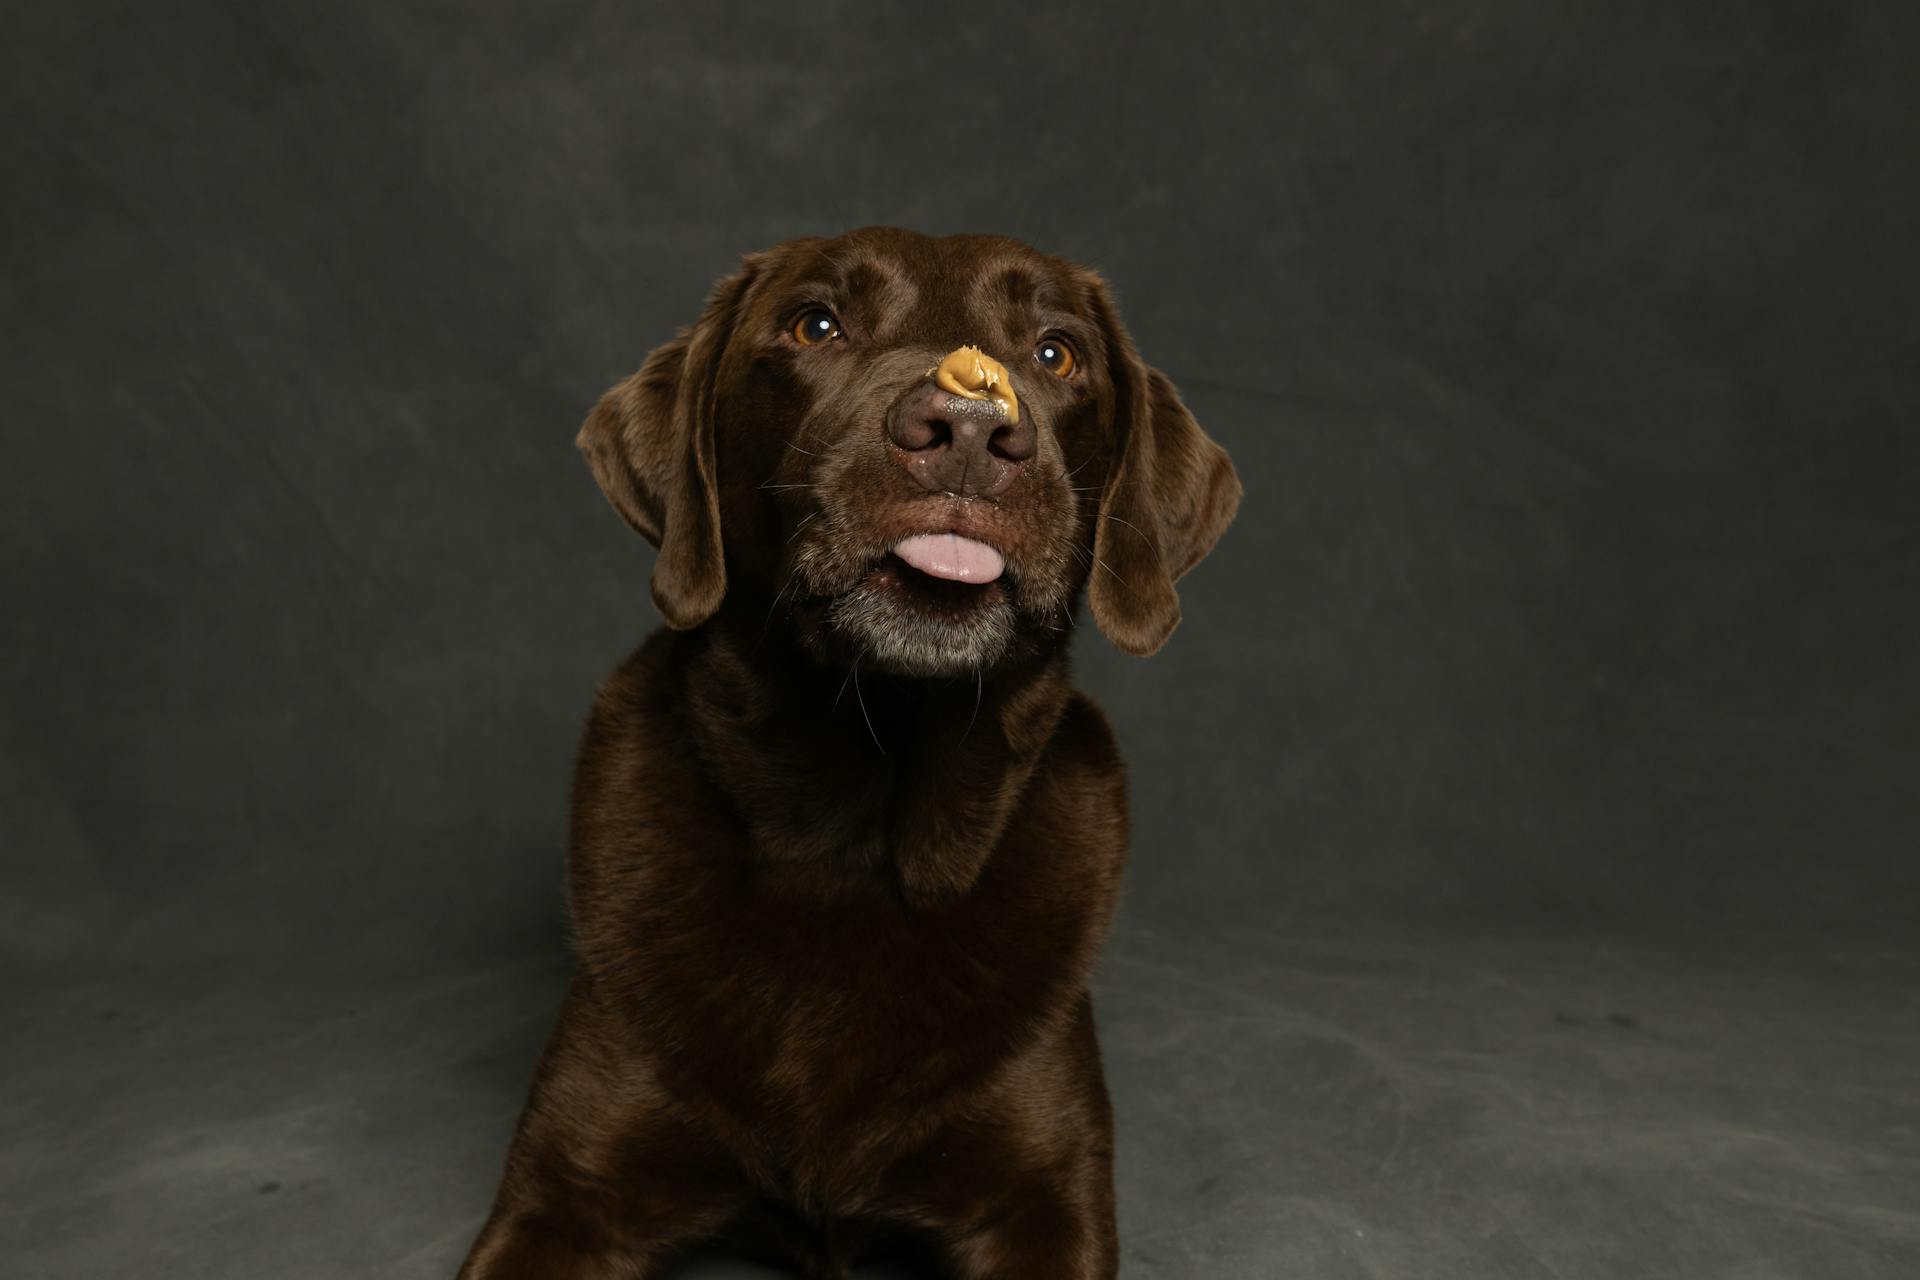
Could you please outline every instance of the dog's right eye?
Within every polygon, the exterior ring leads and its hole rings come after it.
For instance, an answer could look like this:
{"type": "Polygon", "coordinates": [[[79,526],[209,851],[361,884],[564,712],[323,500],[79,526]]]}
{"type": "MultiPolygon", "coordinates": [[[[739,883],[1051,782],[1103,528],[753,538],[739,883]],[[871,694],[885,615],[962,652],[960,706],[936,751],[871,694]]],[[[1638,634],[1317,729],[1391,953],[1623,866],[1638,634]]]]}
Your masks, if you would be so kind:
{"type": "Polygon", "coordinates": [[[802,345],[819,345],[833,340],[842,336],[842,331],[836,318],[824,308],[809,308],[796,318],[791,330],[792,336],[802,345]]]}

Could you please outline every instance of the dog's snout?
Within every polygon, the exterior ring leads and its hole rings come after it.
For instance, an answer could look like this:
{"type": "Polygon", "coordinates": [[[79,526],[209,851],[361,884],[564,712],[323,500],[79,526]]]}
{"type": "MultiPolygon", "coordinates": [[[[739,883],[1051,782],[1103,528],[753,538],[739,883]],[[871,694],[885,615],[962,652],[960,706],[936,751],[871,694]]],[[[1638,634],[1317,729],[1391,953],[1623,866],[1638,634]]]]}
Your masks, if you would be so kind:
{"type": "Polygon", "coordinates": [[[888,412],[887,436],[897,450],[895,458],[924,489],[973,497],[995,497],[1011,484],[1021,465],[1034,455],[1036,439],[1031,417],[1022,415],[1003,366],[968,346],[950,355],[888,412]]]}

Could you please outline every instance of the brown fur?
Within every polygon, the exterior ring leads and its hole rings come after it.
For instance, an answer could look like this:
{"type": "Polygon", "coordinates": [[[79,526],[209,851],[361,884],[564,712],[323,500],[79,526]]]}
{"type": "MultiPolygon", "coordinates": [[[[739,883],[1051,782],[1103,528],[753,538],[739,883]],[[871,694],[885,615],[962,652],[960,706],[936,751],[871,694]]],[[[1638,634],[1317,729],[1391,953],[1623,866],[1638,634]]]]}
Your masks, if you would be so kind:
{"type": "Polygon", "coordinates": [[[1093,274],[1000,237],[928,237],[880,227],[753,254],[714,293],[700,319],[602,400],[579,435],[597,478],[622,517],[659,548],[652,593],[667,622],[600,690],[578,757],[569,872],[577,971],[532,1089],[493,1209],[460,1275],[471,1280],[656,1277],[686,1245],[716,1235],[788,1257],[812,1277],[838,1277],[867,1243],[907,1232],[961,1280],[1112,1277],[1117,1271],[1110,1120],[1087,984],[1119,890],[1127,833],[1124,769],[1105,718],[1070,682],[1064,644],[1083,588],[1096,623],[1125,651],[1151,654],[1179,621],[1173,582],[1205,555],[1231,518],[1240,490],[1227,456],[1199,430],[1166,378],[1137,358],[1104,286],[1093,274]],[[881,423],[939,357],[971,341],[1008,365],[1038,442],[993,499],[929,492],[911,479],[881,423]],[[952,530],[993,543],[1007,558],[1004,581],[951,599],[886,556],[907,533],[952,530]],[[830,306],[846,337],[817,348],[793,340],[792,317],[812,303],[830,306]],[[1034,362],[1033,343],[1049,332],[1073,343],[1080,366],[1064,380],[1034,362]]]}

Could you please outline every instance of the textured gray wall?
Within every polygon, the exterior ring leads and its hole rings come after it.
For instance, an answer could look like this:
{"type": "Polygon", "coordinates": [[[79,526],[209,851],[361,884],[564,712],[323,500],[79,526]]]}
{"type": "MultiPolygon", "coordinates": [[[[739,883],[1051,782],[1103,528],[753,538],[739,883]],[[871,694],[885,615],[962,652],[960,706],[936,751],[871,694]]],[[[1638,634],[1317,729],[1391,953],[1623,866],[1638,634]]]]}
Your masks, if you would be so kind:
{"type": "Polygon", "coordinates": [[[1105,270],[1138,337],[1236,457],[1249,491],[1240,524],[1186,588],[1187,623],[1163,657],[1135,664],[1086,632],[1079,664],[1120,725],[1136,774],[1132,918],[1263,919],[1310,913],[1900,922],[1920,889],[1914,300],[1919,294],[1911,5],[1315,2],[1237,6],[981,6],[978,19],[893,5],[9,4],[1,53],[1,474],[0,950],[33,970],[142,956],[169,966],[445,959],[554,940],[572,738],[598,678],[652,626],[644,550],[602,503],[569,441],[591,400],[683,321],[739,251],[870,222],[1012,233],[1105,270]]]}

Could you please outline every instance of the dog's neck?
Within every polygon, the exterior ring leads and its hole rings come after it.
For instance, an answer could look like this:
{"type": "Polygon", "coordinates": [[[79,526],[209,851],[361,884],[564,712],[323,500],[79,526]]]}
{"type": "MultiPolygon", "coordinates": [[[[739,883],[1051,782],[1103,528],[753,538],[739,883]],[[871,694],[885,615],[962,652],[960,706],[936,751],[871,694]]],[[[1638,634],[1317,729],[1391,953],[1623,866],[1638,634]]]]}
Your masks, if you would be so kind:
{"type": "Polygon", "coordinates": [[[756,872],[771,886],[827,897],[862,891],[893,878],[909,902],[927,907],[968,892],[990,856],[1065,711],[1072,690],[1065,648],[972,678],[930,681],[823,667],[761,622],[723,612],[698,629],[675,636],[669,670],[687,709],[684,721],[704,775],[722,793],[751,835],[756,872]]]}

